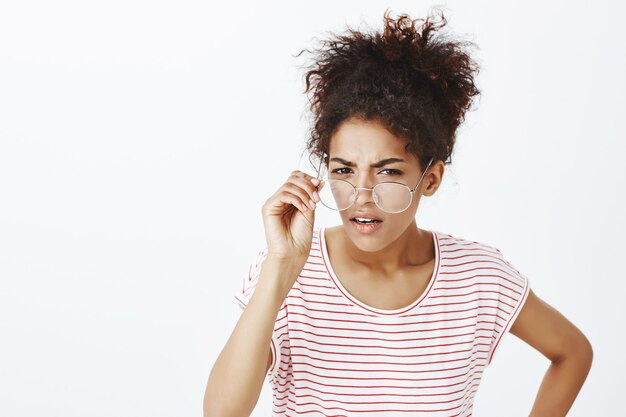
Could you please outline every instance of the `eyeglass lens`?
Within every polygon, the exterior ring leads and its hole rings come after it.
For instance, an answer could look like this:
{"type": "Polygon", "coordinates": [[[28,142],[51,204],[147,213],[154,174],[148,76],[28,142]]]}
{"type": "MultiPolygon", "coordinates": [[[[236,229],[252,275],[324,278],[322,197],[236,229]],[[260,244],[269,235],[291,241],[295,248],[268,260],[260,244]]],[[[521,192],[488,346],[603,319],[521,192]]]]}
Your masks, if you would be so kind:
{"type": "MultiPolygon", "coordinates": [[[[390,213],[399,212],[404,210],[410,205],[411,199],[411,194],[408,188],[402,184],[386,183],[379,183],[371,192],[373,193],[372,197],[376,204],[383,210],[390,213]]],[[[327,207],[334,210],[344,210],[350,207],[354,202],[357,195],[357,191],[349,182],[341,180],[337,180],[325,178],[325,185],[319,192],[321,202],[327,207]]],[[[360,189],[359,192],[367,192],[369,191],[360,189]]]]}

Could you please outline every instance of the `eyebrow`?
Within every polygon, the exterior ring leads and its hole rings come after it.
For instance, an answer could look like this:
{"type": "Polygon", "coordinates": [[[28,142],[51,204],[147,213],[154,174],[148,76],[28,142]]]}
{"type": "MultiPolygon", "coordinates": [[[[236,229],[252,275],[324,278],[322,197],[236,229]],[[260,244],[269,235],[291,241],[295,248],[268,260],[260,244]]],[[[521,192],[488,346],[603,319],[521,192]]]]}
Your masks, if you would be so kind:
{"type": "MultiPolygon", "coordinates": [[[[386,158],[370,165],[370,167],[374,168],[378,168],[392,163],[403,163],[407,161],[399,158],[386,158]]],[[[347,166],[354,167],[357,165],[354,162],[348,161],[338,157],[335,157],[330,159],[331,162],[337,162],[347,166]]]]}

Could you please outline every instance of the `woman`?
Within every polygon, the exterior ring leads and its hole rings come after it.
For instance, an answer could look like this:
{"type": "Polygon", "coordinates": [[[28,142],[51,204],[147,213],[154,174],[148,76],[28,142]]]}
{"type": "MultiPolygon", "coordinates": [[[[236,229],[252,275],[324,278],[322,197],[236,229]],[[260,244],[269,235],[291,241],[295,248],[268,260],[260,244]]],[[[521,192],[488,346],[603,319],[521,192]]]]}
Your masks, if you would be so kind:
{"type": "Polygon", "coordinates": [[[385,31],[369,35],[354,31],[328,40],[307,75],[306,92],[314,91],[311,105],[316,123],[307,145],[310,152],[320,158],[319,179],[296,170],[265,203],[262,210],[267,246],[260,251],[237,298],[244,312],[211,371],[205,395],[205,416],[250,416],[266,376],[273,389],[274,415],[390,415],[469,416],[479,383],[503,336],[509,331],[552,360],[532,409],[532,416],[565,416],[585,380],[593,359],[590,342],[573,324],[532,292],[526,278],[494,247],[441,232],[419,229],[415,217],[421,196],[432,196],[441,184],[445,163],[449,163],[457,130],[478,91],[473,82],[477,67],[459,42],[433,36],[446,22],[444,17],[437,25],[429,16],[419,28],[406,14],[393,21],[385,12],[385,31]],[[314,214],[318,201],[340,213],[342,225],[330,228],[314,227],[314,214]]]}

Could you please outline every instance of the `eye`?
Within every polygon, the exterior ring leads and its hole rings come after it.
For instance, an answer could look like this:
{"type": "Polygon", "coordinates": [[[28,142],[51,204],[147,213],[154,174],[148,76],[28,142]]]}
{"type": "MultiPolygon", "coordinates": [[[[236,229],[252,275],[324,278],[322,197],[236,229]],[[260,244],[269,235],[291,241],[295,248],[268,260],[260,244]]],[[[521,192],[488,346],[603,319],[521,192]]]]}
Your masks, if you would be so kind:
{"type": "MultiPolygon", "coordinates": [[[[402,175],[403,173],[404,172],[394,169],[384,169],[380,172],[388,171],[390,175],[402,175]]],[[[349,168],[338,168],[331,171],[332,173],[343,174],[346,172],[341,172],[339,171],[348,170],[352,170],[349,168]]]]}
{"type": "Polygon", "coordinates": [[[404,174],[400,171],[395,169],[383,169],[383,171],[389,171],[391,175],[401,175],[404,174]]]}

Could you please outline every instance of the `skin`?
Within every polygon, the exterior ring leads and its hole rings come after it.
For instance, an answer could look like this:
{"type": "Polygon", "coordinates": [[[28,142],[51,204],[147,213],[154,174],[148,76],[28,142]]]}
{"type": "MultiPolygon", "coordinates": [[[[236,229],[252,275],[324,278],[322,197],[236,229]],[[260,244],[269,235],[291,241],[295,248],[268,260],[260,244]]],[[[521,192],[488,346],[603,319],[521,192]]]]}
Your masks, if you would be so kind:
{"type": "MultiPolygon", "coordinates": [[[[434,257],[434,246],[430,232],[417,227],[415,219],[421,196],[433,196],[440,185],[444,172],[443,161],[433,161],[414,194],[410,207],[405,212],[390,214],[382,211],[375,204],[370,191],[360,190],[355,204],[346,210],[339,212],[343,225],[328,231],[328,248],[334,254],[331,260],[338,275],[343,277],[342,283],[355,297],[372,306],[385,309],[401,308],[417,298],[415,291],[423,291],[432,272],[434,257]],[[357,210],[373,213],[384,222],[382,228],[372,235],[362,235],[356,232],[349,220],[357,210]],[[406,295],[398,305],[398,294],[406,295]],[[341,270],[350,271],[342,275],[341,270]],[[407,293],[413,295],[406,299],[407,293]]],[[[593,352],[590,342],[580,330],[558,311],[530,290],[526,301],[511,328],[510,332],[547,358],[551,363],[543,379],[530,413],[531,417],[566,416],[583,384],[591,367],[593,352]]],[[[405,150],[405,141],[391,133],[379,122],[352,118],[342,122],[330,140],[328,176],[345,179],[358,187],[372,187],[379,181],[400,181],[413,189],[423,172],[416,157],[405,150]],[[390,164],[379,168],[371,168],[370,164],[389,157],[401,158],[407,162],[390,164]],[[332,160],[335,156],[356,163],[356,168],[332,160]],[[400,170],[402,175],[391,175],[389,169],[400,170]]]]}

